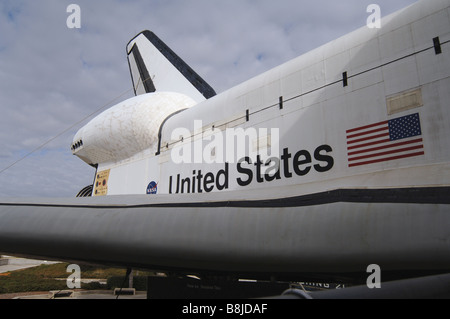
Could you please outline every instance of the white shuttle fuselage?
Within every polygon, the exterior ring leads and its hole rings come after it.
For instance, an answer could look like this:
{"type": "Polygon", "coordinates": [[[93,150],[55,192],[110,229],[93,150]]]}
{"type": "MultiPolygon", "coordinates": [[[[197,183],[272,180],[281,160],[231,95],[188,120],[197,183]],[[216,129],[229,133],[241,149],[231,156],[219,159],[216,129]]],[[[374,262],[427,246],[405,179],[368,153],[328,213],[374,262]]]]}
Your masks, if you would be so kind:
{"type": "MultiPolygon", "coordinates": [[[[274,199],[288,194],[303,195],[341,188],[392,188],[440,186],[448,184],[447,175],[440,173],[448,169],[450,154],[450,128],[447,115],[448,87],[450,68],[445,48],[448,44],[448,15],[445,0],[429,3],[422,2],[384,19],[382,29],[362,28],[221,94],[202,101],[187,90],[183,93],[161,92],[155,83],[156,91],[135,97],[103,113],[78,132],[73,145],[82,140],[82,147],[74,147],[74,153],[90,164],[98,166],[93,195],[146,194],[150,185],[157,185],[148,194],[204,193],[219,191],[243,191],[251,197],[262,189],[272,190],[274,199]],[[443,52],[436,54],[435,37],[443,52]]],[[[152,45],[143,32],[128,44],[128,52],[135,45],[145,53],[152,45]]],[[[149,68],[149,75],[155,82],[164,75],[164,69],[149,68]]],[[[164,89],[175,91],[184,85],[176,83],[164,89]]]]}

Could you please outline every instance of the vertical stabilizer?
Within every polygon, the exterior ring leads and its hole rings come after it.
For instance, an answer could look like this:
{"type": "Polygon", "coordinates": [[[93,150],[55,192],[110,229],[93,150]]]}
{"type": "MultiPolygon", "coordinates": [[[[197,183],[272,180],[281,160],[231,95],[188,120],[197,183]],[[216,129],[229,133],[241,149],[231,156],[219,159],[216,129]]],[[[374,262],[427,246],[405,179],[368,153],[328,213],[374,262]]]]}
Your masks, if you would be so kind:
{"type": "Polygon", "coordinates": [[[164,91],[181,93],[191,97],[198,103],[215,95],[215,91],[191,68],[162,41],[152,32],[148,31],[142,31],[127,44],[127,52],[129,65],[135,94],[137,95],[159,91],[164,91]]]}

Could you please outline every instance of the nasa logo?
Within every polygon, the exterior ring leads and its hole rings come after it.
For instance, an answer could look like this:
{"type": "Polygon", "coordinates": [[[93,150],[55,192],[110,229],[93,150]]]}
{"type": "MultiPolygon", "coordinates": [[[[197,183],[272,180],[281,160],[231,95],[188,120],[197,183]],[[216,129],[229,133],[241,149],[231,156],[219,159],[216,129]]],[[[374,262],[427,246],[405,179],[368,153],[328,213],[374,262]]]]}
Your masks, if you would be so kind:
{"type": "Polygon", "coordinates": [[[156,194],[157,192],[157,183],[153,181],[148,185],[146,192],[146,194],[156,194]]]}

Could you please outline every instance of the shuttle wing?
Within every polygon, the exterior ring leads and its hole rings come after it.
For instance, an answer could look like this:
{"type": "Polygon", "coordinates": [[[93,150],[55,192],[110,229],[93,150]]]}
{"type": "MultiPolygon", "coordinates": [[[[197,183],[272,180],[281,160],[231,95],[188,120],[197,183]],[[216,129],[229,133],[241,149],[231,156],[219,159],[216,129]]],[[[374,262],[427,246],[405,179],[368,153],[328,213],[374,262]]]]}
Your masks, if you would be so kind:
{"type": "Polygon", "coordinates": [[[55,260],[80,262],[196,274],[213,273],[225,275],[288,278],[293,281],[305,278],[350,278],[364,274],[369,264],[376,263],[382,267],[384,281],[390,276],[401,277],[443,272],[450,267],[448,245],[443,239],[448,233],[448,199],[443,198],[449,188],[437,188],[432,191],[438,195],[420,199],[411,196],[420,190],[404,190],[396,196],[386,196],[387,190],[371,196],[369,191],[356,197],[343,190],[323,194],[324,200],[320,201],[310,196],[280,198],[281,194],[276,192],[230,192],[236,200],[230,200],[229,194],[217,192],[210,195],[208,201],[204,201],[202,194],[154,195],[150,201],[148,195],[126,195],[83,198],[39,199],[9,199],[0,201],[0,252],[10,255],[37,257],[55,260]]]}

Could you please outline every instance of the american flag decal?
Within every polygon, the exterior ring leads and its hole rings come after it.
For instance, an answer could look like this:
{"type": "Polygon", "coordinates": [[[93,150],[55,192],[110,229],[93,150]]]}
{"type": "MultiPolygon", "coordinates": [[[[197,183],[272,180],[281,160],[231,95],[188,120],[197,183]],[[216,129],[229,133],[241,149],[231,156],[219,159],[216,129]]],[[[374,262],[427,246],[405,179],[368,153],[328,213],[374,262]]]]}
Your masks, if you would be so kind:
{"type": "Polygon", "coordinates": [[[422,136],[419,113],[410,115],[352,129],[346,131],[347,137],[348,162],[350,167],[360,166],[387,161],[419,156],[425,154],[422,136]]]}

